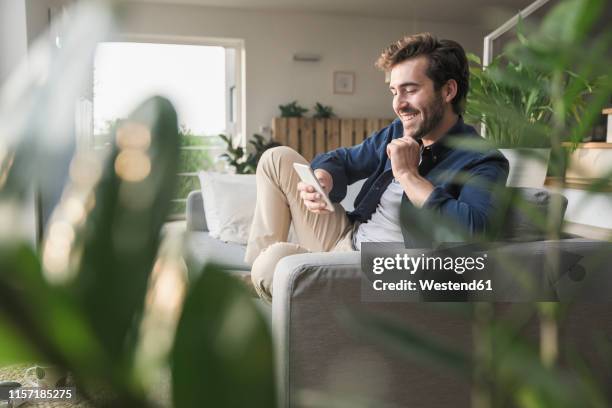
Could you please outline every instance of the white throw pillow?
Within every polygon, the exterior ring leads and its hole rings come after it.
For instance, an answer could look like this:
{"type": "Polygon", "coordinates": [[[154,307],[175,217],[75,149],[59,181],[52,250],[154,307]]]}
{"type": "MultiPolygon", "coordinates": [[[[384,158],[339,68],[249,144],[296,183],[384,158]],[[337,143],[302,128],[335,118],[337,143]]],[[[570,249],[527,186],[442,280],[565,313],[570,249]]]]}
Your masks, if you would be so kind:
{"type": "Polygon", "coordinates": [[[243,244],[247,243],[254,212],[256,199],[256,190],[255,175],[246,175],[226,174],[200,171],[199,176],[204,205],[204,210],[209,231],[212,237],[228,242],[243,244]]]}

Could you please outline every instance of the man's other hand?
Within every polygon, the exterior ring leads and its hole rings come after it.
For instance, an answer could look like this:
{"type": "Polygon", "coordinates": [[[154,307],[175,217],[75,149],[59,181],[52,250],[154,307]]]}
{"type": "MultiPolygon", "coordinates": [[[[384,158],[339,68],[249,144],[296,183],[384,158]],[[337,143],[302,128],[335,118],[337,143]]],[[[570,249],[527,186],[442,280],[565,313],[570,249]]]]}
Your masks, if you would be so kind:
{"type": "MultiPolygon", "coordinates": [[[[300,195],[307,209],[312,212],[322,214],[331,212],[326,208],[327,206],[321,194],[316,191],[314,187],[301,181],[300,181],[297,186],[298,191],[300,191],[300,195]]],[[[326,194],[329,194],[333,187],[333,180],[331,174],[325,170],[321,169],[315,169],[314,173],[321,186],[326,194]]]]}
{"type": "Polygon", "coordinates": [[[405,136],[403,137],[392,140],[387,146],[386,151],[388,156],[391,161],[393,175],[395,179],[399,180],[401,176],[407,173],[418,174],[418,167],[420,159],[420,145],[415,139],[409,136],[405,136]]]}

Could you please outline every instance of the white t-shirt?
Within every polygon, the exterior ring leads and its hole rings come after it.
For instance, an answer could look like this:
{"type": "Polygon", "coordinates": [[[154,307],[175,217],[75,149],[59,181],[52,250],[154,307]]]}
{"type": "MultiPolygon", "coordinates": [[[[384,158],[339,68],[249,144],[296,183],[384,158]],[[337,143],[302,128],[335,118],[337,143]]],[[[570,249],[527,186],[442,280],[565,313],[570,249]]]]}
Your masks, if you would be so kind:
{"type": "Polygon", "coordinates": [[[394,178],[383,194],[377,207],[370,220],[359,225],[353,237],[353,245],[355,249],[360,250],[362,242],[403,242],[403,237],[400,225],[400,214],[401,198],[404,192],[402,187],[394,178]]]}

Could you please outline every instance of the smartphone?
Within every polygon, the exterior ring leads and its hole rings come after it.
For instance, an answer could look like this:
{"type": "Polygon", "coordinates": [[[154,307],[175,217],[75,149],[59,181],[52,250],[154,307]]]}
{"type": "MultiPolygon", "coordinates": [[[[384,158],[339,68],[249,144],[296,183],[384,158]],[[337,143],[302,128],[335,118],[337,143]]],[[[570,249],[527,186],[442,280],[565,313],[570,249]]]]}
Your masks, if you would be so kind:
{"type": "Polygon", "coordinates": [[[334,206],[321,186],[313,171],[309,165],[298,163],[294,163],[293,166],[300,178],[303,182],[314,187],[315,191],[319,193],[322,197],[326,204],[326,209],[333,212],[334,210],[334,206]]]}

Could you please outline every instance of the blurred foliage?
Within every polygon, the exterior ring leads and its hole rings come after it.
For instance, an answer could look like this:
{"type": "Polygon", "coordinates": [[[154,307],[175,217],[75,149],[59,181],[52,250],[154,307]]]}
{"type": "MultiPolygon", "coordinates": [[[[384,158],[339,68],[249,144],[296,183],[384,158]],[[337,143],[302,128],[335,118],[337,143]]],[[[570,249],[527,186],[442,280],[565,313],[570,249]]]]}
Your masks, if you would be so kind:
{"type": "MultiPolygon", "coordinates": [[[[219,152],[224,150],[223,146],[218,140],[216,136],[202,136],[196,135],[190,130],[183,126],[180,127],[179,134],[180,146],[177,188],[175,195],[175,199],[185,200],[190,192],[196,190],[200,190],[199,180],[197,176],[198,171],[212,169],[216,163],[215,157],[219,152]]],[[[170,215],[184,217],[186,203],[183,201],[173,201],[170,215]]]]}
{"type": "Polygon", "coordinates": [[[109,34],[113,15],[105,2],[80,2],[69,15],[63,48],[50,50],[47,34],[28,54],[32,61],[40,61],[17,73],[17,79],[7,85],[12,92],[0,98],[0,168],[2,172],[0,192],[0,365],[37,362],[69,370],[79,390],[94,406],[123,407],[158,407],[171,400],[174,407],[217,406],[275,406],[271,337],[267,327],[245,288],[234,278],[210,265],[187,287],[184,305],[181,289],[184,276],[180,251],[163,250],[179,241],[163,228],[175,191],[181,141],[188,146],[198,145],[193,138],[180,139],[176,114],[170,102],[157,96],[145,101],[126,120],[116,121],[107,156],[71,149],[75,96],[88,72],[95,45],[109,34]],[[38,249],[14,228],[18,221],[31,216],[28,193],[56,167],[69,167],[64,155],[72,155],[66,184],[58,180],[43,187],[63,191],[38,249]]]}
{"type": "MultiPolygon", "coordinates": [[[[180,149],[179,156],[178,173],[195,173],[201,170],[207,170],[214,166],[215,161],[213,156],[216,150],[222,150],[223,146],[215,136],[203,136],[194,134],[192,131],[184,126],[179,127],[179,135],[180,149]]],[[[118,126],[125,122],[125,119],[117,119],[109,121],[108,130],[103,133],[95,135],[94,148],[111,148],[114,142],[113,137],[118,126]]]]}
{"type": "Polygon", "coordinates": [[[196,135],[190,130],[182,126],[179,131],[180,149],[179,166],[178,173],[192,173],[202,170],[206,170],[214,166],[215,163],[213,154],[211,154],[211,150],[223,148],[221,144],[215,136],[204,136],[196,135]]]}
{"type": "MultiPolygon", "coordinates": [[[[215,136],[211,136],[207,135],[203,136],[194,134],[191,130],[184,126],[180,126],[179,133],[180,148],[177,177],[177,186],[174,200],[185,200],[189,192],[200,189],[198,178],[196,172],[203,170],[209,170],[215,166],[215,161],[214,156],[224,149],[222,145],[215,136]]],[[[94,135],[94,149],[110,149],[114,141],[114,132],[126,119],[117,119],[107,122],[106,131],[102,133],[94,135]]],[[[180,218],[185,215],[185,201],[173,201],[169,215],[180,218]]]]}
{"type": "MultiPolygon", "coordinates": [[[[200,189],[199,179],[198,179],[197,175],[187,175],[183,176],[178,176],[177,185],[177,191],[175,194],[176,199],[185,199],[190,192],[196,190],[200,189]]],[[[208,167],[198,169],[201,170],[208,170],[208,167]]],[[[176,214],[175,212],[171,212],[171,214],[176,214]]]]}
{"type": "Polygon", "coordinates": [[[231,138],[225,135],[221,134],[219,136],[226,144],[227,153],[220,155],[220,158],[225,159],[235,170],[237,174],[254,174],[261,156],[265,150],[281,145],[277,142],[273,141],[266,141],[262,135],[254,134],[252,139],[248,142],[252,147],[252,152],[248,154],[242,146],[234,146],[231,138]]]}
{"type": "Polygon", "coordinates": [[[482,66],[480,59],[471,53],[468,57],[473,64],[470,69],[470,88],[466,109],[466,118],[473,123],[484,123],[487,137],[501,148],[524,147],[544,147],[559,146],[562,141],[581,142],[590,130],[604,106],[610,100],[611,82],[609,67],[609,53],[602,52],[610,47],[609,33],[597,34],[592,31],[593,24],[604,3],[599,1],[585,2],[577,0],[565,2],[548,15],[536,31],[527,33],[520,28],[517,33],[518,40],[512,43],[486,67],[482,66]],[[569,29],[561,35],[560,21],[579,29],[569,29]],[[574,16],[566,12],[571,8],[574,16]]]}
{"type": "Polygon", "coordinates": [[[312,118],[322,119],[331,118],[335,116],[335,115],[331,106],[322,105],[321,103],[317,102],[314,107],[315,113],[312,118]]]}
{"type": "Polygon", "coordinates": [[[191,291],[186,298],[184,308],[192,312],[183,314],[179,321],[172,361],[174,374],[173,379],[174,401],[176,407],[196,407],[200,406],[223,407],[274,407],[276,403],[274,380],[272,373],[272,345],[268,328],[263,318],[254,307],[245,288],[237,285],[235,279],[212,267],[207,267],[198,282],[193,283],[191,291]]]}
{"type": "Polygon", "coordinates": [[[309,110],[299,105],[296,100],[291,102],[284,105],[278,105],[281,112],[281,117],[302,117],[309,110]]]}
{"type": "Polygon", "coordinates": [[[525,147],[550,147],[550,141],[545,129],[534,134],[528,133],[532,124],[545,125],[549,124],[552,117],[552,103],[545,84],[550,81],[549,75],[529,69],[521,64],[513,61],[506,61],[503,55],[497,56],[487,67],[483,67],[479,58],[473,54],[468,54],[469,61],[479,65],[470,67],[470,88],[465,115],[467,120],[473,123],[484,123],[486,130],[486,137],[502,148],[525,147]],[[499,79],[506,77],[508,73],[512,73],[518,80],[543,85],[527,88],[507,83],[499,79]]]}

